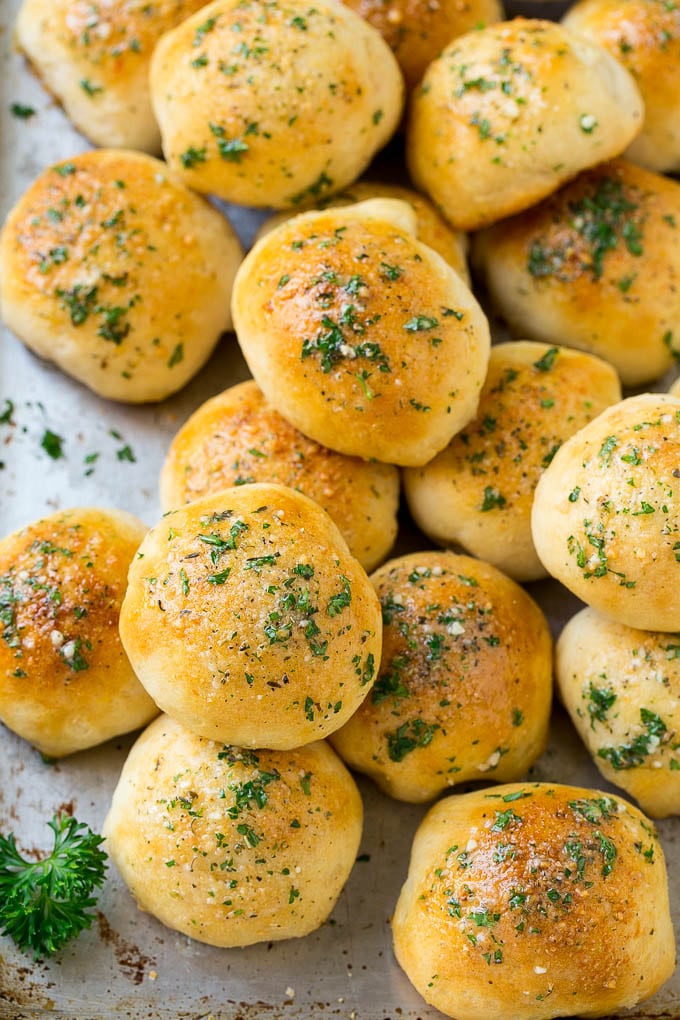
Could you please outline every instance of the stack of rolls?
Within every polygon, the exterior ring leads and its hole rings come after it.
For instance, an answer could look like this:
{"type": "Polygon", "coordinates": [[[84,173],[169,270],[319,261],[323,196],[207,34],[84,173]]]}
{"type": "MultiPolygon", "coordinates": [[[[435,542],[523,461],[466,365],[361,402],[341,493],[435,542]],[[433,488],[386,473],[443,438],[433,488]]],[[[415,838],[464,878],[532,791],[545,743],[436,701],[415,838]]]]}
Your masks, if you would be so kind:
{"type": "Polygon", "coordinates": [[[218,946],[237,946],[270,939],[303,936],[327,919],[354,864],[362,829],[362,803],[353,779],[323,738],[347,720],[371,688],[380,660],[381,619],[378,600],[363,570],[327,513],[307,496],[277,484],[251,483],[211,493],[170,512],[147,534],[132,564],[120,621],[121,638],[140,680],[166,714],[138,740],[126,763],[105,826],[110,853],[139,904],[179,931],[218,946]],[[170,881],[157,879],[164,866],[174,868],[170,881]],[[201,855],[200,867],[194,867],[197,845],[201,855]]]}

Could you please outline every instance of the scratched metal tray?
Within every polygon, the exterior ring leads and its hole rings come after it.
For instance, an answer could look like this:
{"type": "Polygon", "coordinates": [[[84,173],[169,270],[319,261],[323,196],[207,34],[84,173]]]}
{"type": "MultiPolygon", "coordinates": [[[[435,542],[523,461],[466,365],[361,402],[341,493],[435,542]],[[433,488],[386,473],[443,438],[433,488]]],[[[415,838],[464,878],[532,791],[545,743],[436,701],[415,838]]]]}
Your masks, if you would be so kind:
{"type": "MultiPolygon", "coordinates": [[[[379,794],[369,781],[359,780],[365,803],[365,828],[359,860],[329,922],[308,938],[235,950],[215,950],[175,933],[138,911],[115,871],[109,872],[94,926],[51,962],[34,962],[0,937],[0,1017],[16,1019],[54,1015],[82,1020],[92,1018],[249,1020],[255,1018],[378,1020],[435,1020],[442,1015],[425,1006],[396,964],[391,949],[389,919],[406,873],[412,835],[426,808],[398,804],[379,794]]],[[[0,343],[0,409],[7,398],[14,402],[13,425],[0,424],[0,534],[58,508],[70,505],[122,506],[151,524],[158,518],[157,476],[173,432],[204,399],[248,375],[233,337],[224,339],[207,368],[178,396],[157,406],[127,408],[101,400],[28,352],[7,332],[0,343]],[[64,458],[51,461],[39,443],[47,428],[63,437],[64,458]]],[[[45,820],[62,805],[95,827],[100,827],[132,736],[48,766],[28,745],[0,726],[0,831],[14,830],[26,851],[46,846],[45,820]]],[[[87,146],[11,50],[11,25],[19,0],[0,0],[1,74],[0,194],[3,216],[24,188],[45,166],[79,152],[87,146]],[[7,112],[12,101],[30,105],[38,112],[28,121],[15,120],[7,112]]],[[[550,747],[531,774],[533,778],[595,786],[603,785],[562,712],[556,713],[550,747]]],[[[578,604],[554,582],[530,586],[547,612],[556,633],[578,604]]],[[[673,905],[680,925],[680,819],[660,824],[670,870],[673,905]]],[[[627,1017],[680,1017],[680,973],[657,996],[627,1017]]],[[[229,210],[235,224],[248,244],[261,216],[241,210],[229,210]]],[[[405,519],[400,538],[401,552],[428,546],[405,519]]],[[[526,13],[560,11],[560,3],[536,4],[526,0],[526,13]]],[[[391,151],[395,166],[398,161],[398,147],[391,151]]]]}

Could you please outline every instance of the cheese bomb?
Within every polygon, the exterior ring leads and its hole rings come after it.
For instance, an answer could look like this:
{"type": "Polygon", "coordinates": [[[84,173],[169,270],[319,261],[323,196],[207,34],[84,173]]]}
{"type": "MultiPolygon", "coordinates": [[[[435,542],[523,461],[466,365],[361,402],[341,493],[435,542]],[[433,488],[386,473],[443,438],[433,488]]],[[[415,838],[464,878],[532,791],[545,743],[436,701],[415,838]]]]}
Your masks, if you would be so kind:
{"type": "Polygon", "coordinates": [[[243,252],[230,223],[204,200],[191,193],[162,162],[144,154],[114,150],[94,150],[46,169],[14,206],[0,236],[0,309],[4,323],[28,348],[103,397],[129,403],[159,401],[180,389],[205,363],[223,331],[231,327],[229,303],[235,273],[243,252]]]}
{"type": "Polygon", "coordinates": [[[407,158],[413,182],[431,197],[454,227],[465,230],[482,227],[535,204],[584,169],[620,154],[642,127],[643,104],[634,79],[607,50],[550,21],[518,18],[467,33],[450,43],[428,69],[413,99],[407,137],[407,158]]]}
{"type": "Polygon", "coordinates": [[[149,912],[164,924],[200,942],[221,947],[234,947],[304,936],[322,925],[332,910],[353,865],[361,838],[363,812],[361,799],[353,779],[332,750],[321,740],[290,751],[249,750],[200,737],[163,715],[136,741],[125,764],[103,829],[106,848],[141,909],[149,912]]]}
{"type": "Polygon", "coordinates": [[[490,340],[487,320],[468,288],[442,257],[415,238],[416,220],[412,207],[393,199],[378,199],[347,207],[306,213],[283,224],[260,240],[246,257],[235,282],[232,310],[239,342],[255,380],[273,406],[305,435],[338,452],[399,465],[419,465],[429,461],[474,414],[487,367],[490,340]]]}
{"type": "Polygon", "coordinates": [[[594,790],[549,783],[524,783],[444,798],[426,816],[415,835],[407,880],[401,892],[392,923],[396,959],[425,1000],[446,1015],[461,1020],[550,1020],[557,1017],[613,1015],[651,996],[674,972],[675,950],[664,855],[653,825],[635,808],[619,798],[594,790]]]}
{"type": "Polygon", "coordinates": [[[162,709],[200,735],[244,746],[283,749],[301,746],[327,735],[349,718],[370,690],[380,663],[381,621],[379,602],[362,567],[351,555],[333,520],[313,500],[282,485],[251,484],[223,490],[170,512],[149,532],[132,564],[120,622],[121,639],[141,681],[162,709]]]}
{"type": "Polygon", "coordinates": [[[546,620],[536,603],[517,585],[490,565],[466,556],[434,551],[407,555],[385,563],[371,578],[381,602],[384,626],[381,666],[370,694],[349,721],[329,738],[348,765],[371,776],[382,790],[398,799],[414,802],[429,801],[448,787],[473,780],[507,781],[521,777],[545,747],[552,696],[552,643],[546,620]]]}
{"type": "Polygon", "coordinates": [[[279,208],[304,206],[353,182],[390,138],[399,122],[404,100],[404,84],[396,59],[378,32],[350,9],[332,0],[320,0],[312,5],[299,0],[214,0],[161,39],[153,55],[150,74],[152,104],[161,129],[163,150],[168,163],[190,187],[242,205],[279,208]]]}

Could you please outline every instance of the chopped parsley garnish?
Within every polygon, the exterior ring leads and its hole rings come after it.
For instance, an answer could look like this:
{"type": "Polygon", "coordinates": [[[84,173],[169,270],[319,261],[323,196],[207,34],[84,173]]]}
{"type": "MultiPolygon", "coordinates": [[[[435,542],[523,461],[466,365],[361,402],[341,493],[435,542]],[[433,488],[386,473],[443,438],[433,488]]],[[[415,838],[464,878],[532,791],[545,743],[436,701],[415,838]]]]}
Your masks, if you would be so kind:
{"type": "Polygon", "coordinates": [[[190,169],[200,163],[205,163],[207,158],[207,148],[203,147],[199,149],[192,146],[179,155],[180,161],[185,168],[190,169]]]}
{"type": "Polygon", "coordinates": [[[613,842],[602,834],[599,830],[595,830],[594,835],[599,840],[599,851],[603,858],[602,871],[602,875],[605,877],[609,875],[613,868],[614,862],[617,856],[617,849],[613,842]]]}
{"type": "Polygon", "coordinates": [[[244,568],[246,570],[252,570],[259,574],[261,573],[265,566],[276,565],[276,556],[271,554],[257,557],[252,557],[247,559],[244,568]]]}
{"type": "Polygon", "coordinates": [[[410,332],[428,331],[435,328],[439,325],[438,319],[424,315],[417,315],[408,320],[404,325],[404,329],[410,332]]]}
{"type": "Polygon", "coordinates": [[[333,187],[334,182],[323,170],[314,182],[306,188],[291,196],[289,200],[291,204],[298,205],[307,197],[314,198],[319,198],[325,190],[333,187]]]}
{"type": "Polygon", "coordinates": [[[130,445],[126,444],[120,449],[116,451],[116,456],[119,461],[125,461],[133,463],[136,462],[136,457],[130,445]]]}
{"type": "Polygon", "coordinates": [[[322,318],[321,324],[323,328],[314,339],[303,339],[301,354],[301,360],[319,353],[322,372],[329,373],[337,362],[345,358],[356,359],[360,357],[373,362],[382,373],[391,371],[388,357],[384,354],[379,344],[367,340],[353,345],[345,336],[341,327],[347,327],[351,332],[351,340],[364,334],[370,322],[362,323],[357,320],[355,306],[349,305],[344,308],[338,323],[325,314],[322,318]]]}
{"type": "Polygon", "coordinates": [[[92,83],[89,79],[85,78],[80,80],[80,85],[83,91],[91,98],[104,91],[103,87],[92,83]]]}
{"type": "Polygon", "coordinates": [[[16,118],[24,120],[28,120],[36,114],[36,110],[32,107],[18,102],[11,103],[9,108],[12,115],[16,118]]]}
{"type": "Polygon", "coordinates": [[[237,546],[237,540],[239,535],[248,529],[248,525],[244,522],[236,520],[230,529],[229,537],[225,538],[215,532],[207,534],[200,534],[197,536],[200,541],[211,547],[211,551],[210,555],[213,565],[217,564],[221,555],[227,550],[235,550],[237,546]]]}
{"type": "Polygon", "coordinates": [[[576,816],[594,824],[598,824],[603,820],[608,820],[616,816],[618,812],[617,803],[612,797],[603,796],[598,798],[580,799],[569,802],[569,806],[576,816]]]}
{"type": "Polygon", "coordinates": [[[220,156],[226,161],[231,162],[240,163],[242,159],[243,154],[249,150],[249,144],[238,138],[231,138],[227,137],[224,127],[211,122],[209,125],[211,132],[217,141],[217,145],[220,156]]]}
{"type": "Polygon", "coordinates": [[[168,360],[167,365],[168,368],[172,368],[183,361],[184,357],[184,350],[183,343],[179,342],[174,348],[168,360]]]}
{"type": "Polygon", "coordinates": [[[344,575],[341,577],[342,583],[342,590],[330,597],[327,607],[328,615],[332,617],[340,614],[344,609],[350,605],[351,601],[351,588],[349,580],[344,575]]]}
{"type": "Polygon", "coordinates": [[[51,459],[56,460],[64,458],[63,445],[65,440],[61,436],[46,428],[41,439],[41,446],[51,459]]]}
{"type": "Polygon", "coordinates": [[[588,694],[589,701],[588,708],[590,719],[591,728],[594,729],[595,721],[605,722],[608,711],[617,699],[617,695],[609,688],[596,688],[591,681],[589,685],[588,694]]]}
{"type": "Polygon", "coordinates": [[[508,825],[522,823],[522,818],[511,809],[507,809],[506,811],[501,812],[495,811],[495,820],[491,831],[502,831],[506,829],[508,825]]]}
{"type": "Polygon", "coordinates": [[[220,572],[209,575],[206,579],[208,583],[215,585],[223,585],[228,578],[231,572],[231,567],[227,567],[226,569],[220,572]]]}
{"type": "Polygon", "coordinates": [[[496,489],[490,486],[485,486],[483,502],[479,508],[481,512],[488,512],[495,509],[501,509],[505,507],[507,502],[504,496],[496,489]]]}
{"type": "Polygon", "coordinates": [[[64,305],[69,311],[72,324],[77,327],[83,324],[94,310],[97,300],[97,285],[89,287],[81,284],[77,284],[68,290],[56,289],[57,296],[61,298],[64,305]]]}
{"type": "Polygon", "coordinates": [[[391,661],[387,670],[380,674],[371,692],[371,699],[374,704],[379,704],[391,697],[397,704],[400,699],[410,698],[410,693],[401,676],[401,671],[408,663],[408,659],[403,656],[395,656],[391,661]]]}
{"type": "Polygon", "coordinates": [[[395,732],[387,734],[388,753],[391,760],[395,762],[400,762],[410,753],[417,748],[425,747],[430,744],[436,731],[440,728],[439,724],[429,724],[419,718],[403,723],[395,732]]]}
{"type": "Polygon", "coordinates": [[[193,47],[196,48],[201,45],[205,35],[213,30],[217,22],[217,17],[211,17],[197,27],[192,44],[193,47]]]}
{"type": "Polygon", "coordinates": [[[548,372],[553,368],[556,358],[559,353],[559,349],[556,347],[552,347],[539,359],[532,364],[534,368],[541,372],[548,372]]]}
{"type": "Polygon", "coordinates": [[[89,669],[89,664],[82,654],[81,649],[83,643],[80,637],[67,642],[59,649],[59,654],[65,664],[75,672],[83,671],[89,669]]]}
{"type": "Polygon", "coordinates": [[[587,134],[591,134],[597,126],[598,122],[596,117],[592,114],[582,114],[579,119],[579,125],[582,131],[587,134]]]}

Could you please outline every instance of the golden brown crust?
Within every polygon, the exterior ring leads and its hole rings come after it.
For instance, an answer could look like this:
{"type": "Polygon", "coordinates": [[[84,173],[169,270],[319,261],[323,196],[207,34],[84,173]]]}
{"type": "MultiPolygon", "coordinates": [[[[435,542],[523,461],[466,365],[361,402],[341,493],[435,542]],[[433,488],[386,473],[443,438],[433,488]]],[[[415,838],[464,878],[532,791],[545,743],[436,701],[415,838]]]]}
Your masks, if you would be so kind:
{"type": "Polygon", "coordinates": [[[396,538],[399,494],[399,473],[395,467],[346,457],[321,446],[303,435],[276,412],[253,381],[247,381],[225,391],[199,407],[174,438],[161,473],[161,497],[164,510],[168,510],[231,486],[261,482],[287,485],[316,501],[334,520],[348,544],[350,551],[367,570],[375,568],[386,557],[396,538]]]}
{"type": "Polygon", "coordinates": [[[379,602],[363,569],[353,557],[329,516],[307,497],[279,485],[254,484],[227,489],[171,512],[149,533],[130,569],[129,585],[121,614],[121,637],[140,678],[162,709],[196,732],[242,746],[284,748],[301,746],[336,730],[353,713],[369,691],[380,661],[381,623],[379,602]]]}
{"type": "Polygon", "coordinates": [[[680,646],[677,635],[641,630],[614,623],[588,607],[572,618],[561,633],[556,650],[556,676],[562,699],[576,728],[604,778],[620,787],[637,800],[645,811],[656,818],[680,813],[680,760],[678,738],[680,727],[680,646]]]}
{"type": "Polygon", "coordinates": [[[489,344],[488,323],[471,293],[443,259],[388,217],[386,210],[413,213],[404,203],[387,199],[298,216],[262,239],[248,255],[236,279],[232,309],[240,344],[256,381],[272,404],[302,432],[330,448],[351,455],[398,464],[421,464],[431,459],[474,414],[487,363],[489,344]]]}
{"type": "Polygon", "coordinates": [[[680,184],[619,159],[588,171],[535,208],[481,233],[475,241],[475,258],[483,268],[492,299],[516,334],[549,343],[561,343],[594,353],[610,361],[620,373],[624,385],[637,385],[659,378],[670,367],[674,351],[680,348],[680,333],[677,328],[680,306],[678,239],[680,230],[680,184]]]}
{"type": "Polygon", "coordinates": [[[501,20],[503,13],[499,0],[385,0],[344,0],[344,2],[377,29],[393,51],[404,75],[408,91],[414,90],[431,62],[451,40],[475,28],[501,20]]]}
{"type": "Polygon", "coordinates": [[[680,166],[680,10],[674,2],[664,3],[642,0],[580,0],[564,16],[563,25],[605,47],[632,74],[641,93],[645,109],[643,130],[627,149],[626,154],[632,161],[660,172],[678,171],[680,166]]]}
{"type": "Polygon", "coordinates": [[[532,531],[536,549],[547,570],[585,602],[617,622],[654,631],[680,631],[680,603],[677,597],[680,561],[680,400],[667,394],[643,394],[617,403],[565,442],[537,485],[532,517],[532,531]]]}
{"type": "Polygon", "coordinates": [[[153,105],[161,130],[166,159],[193,189],[218,195],[226,200],[252,206],[298,207],[352,183],[363,171],[375,153],[388,141],[399,121],[403,104],[403,80],[396,60],[379,33],[348,8],[329,0],[310,5],[304,0],[216,0],[164,36],[154,52],[150,77],[153,105]]]}
{"type": "Polygon", "coordinates": [[[16,22],[16,41],[46,88],[55,96],[77,128],[98,145],[137,149],[156,154],[160,149],[160,134],[151,109],[148,76],[151,54],[160,36],[205,4],[205,0],[157,0],[152,4],[137,0],[104,5],[83,3],[78,0],[24,0],[16,22]]]}
{"type": "Polygon", "coordinates": [[[372,691],[348,723],[331,737],[332,744],[350,766],[369,774],[384,791],[399,799],[417,802],[431,799],[449,786],[471,780],[509,781],[524,774],[545,746],[552,696],[552,644],[547,623],[537,605],[519,586],[482,561],[446,552],[423,552],[391,560],[371,576],[382,605],[384,628],[381,668],[372,691]]]}
{"type": "Polygon", "coordinates": [[[606,50],[573,34],[553,22],[519,18],[464,35],[452,42],[429,68],[413,100],[407,140],[407,157],[414,182],[431,196],[450,222],[460,229],[476,229],[533,205],[585,168],[620,154],[640,130],[644,108],[633,79],[606,50]]]}
{"type": "Polygon", "coordinates": [[[354,863],[362,828],[362,803],[354,781],[332,750],[322,741],[291,751],[247,751],[198,737],[164,715],[137,740],[124,767],[105,826],[106,847],[140,906],[165,924],[197,940],[225,948],[306,935],[322,924],[332,909],[354,863]]]}
{"type": "Polygon", "coordinates": [[[571,350],[524,341],[494,345],[476,418],[427,466],[404,471],[405,490],[412,515],[419,527],[437,543],[448,546],[460,543],[467,551],[493,564],[516,580],[527,581],[545,576],[545,570],[535,551],[531,535],[531,511],[536,483],[565,439],[622,397],[615,369],[599,359],[571,350]]]}
{"type": "MultiPolygon", "coordinates": [[[[376,198],[393,198],[409,204],[416,215],[416,233],[419,240],[437,252],[456,271],[466,284],[470,287],[470,277],[467,262],[468,238],[461,232],[453,229],[443,218],[429,199],[410,188],[400,185],[360,180],[330,198],[315,203],[315,208],[324,209],[359,203],[376,198]]],[[[289,219],[294,213],[284,211],[273,215],[262,224],[256,236],[258,240],[289,219]]]]}
{"type": "Polygon", "coordinates": [[[46,170],[21,198],[7,219],[0,241],[2,314],[5,322],[31,350],[48,359],[104,397],[131,402],[158,401],[181,387],[206,361],[222,331],[230,326],[229,303],[233,279],[241,256],[240,244],[227,220],[178,182],[162,162],[139,153],[114,150],[89,151],[46,170]]]}
{"type": "Polygon", "coordinates": [[[653,994],[674,970],[674,948],[664,857],[654,828],[637,809],[618,798],[582,788],[549,784],[517,784],[489,791],[447,797],[428,812],[415,837],[408,879],[402,890],[393,920],[395,952],[402,967],[426,1001],[457,1020],[542,1020],[565,1015],[608,1016],[653,994]]]}
{"type": "Polygon", "coordinates": [[[5,537],[0,544],[0,716],[5,724],[44,753],[58,758],[146,724],[159,711],[135,676],[119,639],[118,622],[129,565],[147,529],[133,516],[120,511],[85,508],[58,512],[5,537]]]}

